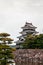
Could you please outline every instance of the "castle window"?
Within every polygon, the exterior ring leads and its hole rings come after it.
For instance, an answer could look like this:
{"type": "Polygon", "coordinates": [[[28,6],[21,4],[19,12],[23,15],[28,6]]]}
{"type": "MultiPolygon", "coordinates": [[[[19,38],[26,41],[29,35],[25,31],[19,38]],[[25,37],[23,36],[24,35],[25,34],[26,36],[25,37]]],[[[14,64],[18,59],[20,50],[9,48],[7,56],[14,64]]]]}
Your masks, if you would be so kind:
{"type": "Polygon", "coordinates": [[[20,40],[23,41],[23,39],[20,40]]]}

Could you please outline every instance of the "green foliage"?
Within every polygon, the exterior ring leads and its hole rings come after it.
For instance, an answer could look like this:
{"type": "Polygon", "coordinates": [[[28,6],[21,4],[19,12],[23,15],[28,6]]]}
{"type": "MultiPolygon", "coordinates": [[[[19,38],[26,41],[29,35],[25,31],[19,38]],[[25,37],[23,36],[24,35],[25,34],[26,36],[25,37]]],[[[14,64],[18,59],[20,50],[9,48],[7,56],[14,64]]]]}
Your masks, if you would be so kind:
{"type": "Polygon", "coordinates": [[[31,35],[26,37],[24,43],[20,44],[22,45],[24,49],[35,49],[35,48],[39,49],[43,49],[43,34],[38,34],[40,35],[34,35],[36,36],[31,35]]]}
{"type": "Polygon", "coordinates": [[[11,35],[7,33],[0,33],[0,65],[6,65],[8,62],[9,64],[8,59],[10,60],[11,59],[12,60],[13,59],[12,48],[11,48],[6,44],[12,43],[13,39],[7,37],[11,35]]]}

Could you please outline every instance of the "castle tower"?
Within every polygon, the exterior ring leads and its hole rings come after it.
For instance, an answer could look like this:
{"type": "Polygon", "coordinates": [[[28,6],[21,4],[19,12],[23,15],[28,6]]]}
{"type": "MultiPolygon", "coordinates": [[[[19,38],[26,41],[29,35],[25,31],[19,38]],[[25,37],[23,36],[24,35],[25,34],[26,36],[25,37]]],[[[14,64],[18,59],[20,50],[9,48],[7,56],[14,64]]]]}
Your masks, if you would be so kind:
{"type": "Polygon", "coordinates": [[[24,42],[25,38],[23,37],[25,37],[29,34],[36,35],[34,34],[38,33],[36,30],[37,27],[33,26],[33,24],[31,23],[26,22],[24,26],[20,28],[22,28],[22,31],[19,33],[22,35],[16,38],[20,38],[18,39],[20,40],[16,41],[16,48],[19,48],[17,49],[22,48],[20,44],[24,42]]]}

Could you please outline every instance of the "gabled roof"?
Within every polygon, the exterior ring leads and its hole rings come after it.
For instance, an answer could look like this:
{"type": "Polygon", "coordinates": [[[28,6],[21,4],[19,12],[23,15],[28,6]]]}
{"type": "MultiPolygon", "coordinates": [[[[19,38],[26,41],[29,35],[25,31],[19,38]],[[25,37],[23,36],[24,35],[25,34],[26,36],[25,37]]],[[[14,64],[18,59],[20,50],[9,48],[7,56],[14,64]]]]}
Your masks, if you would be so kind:
{"type": "Polygon", "coordinates": [[[32,26],[32,23],[25,22],[27,23],[24,24],[31,24],[32,26]]]}
{"type": "Polygon", "coordinates": [[[24,41],[18,40],[14,42],[17,44],[22,43],[25,41],[23,40],[24,41]]]}
{"type": "Polygon", "coordinates": [[[26,22],[24,26],[20,28],[34,28],[34,29],[38,27],[33,26],[33,24],[32,23],[28,23],[26,22]]]}
{"type": "Polygon", "coordinates": [[[38,31],[28,30],[26,30],[19,33],[24,34],[26,34],[28,31],[28,33],[33,32],[34,33],[38,31]]]}

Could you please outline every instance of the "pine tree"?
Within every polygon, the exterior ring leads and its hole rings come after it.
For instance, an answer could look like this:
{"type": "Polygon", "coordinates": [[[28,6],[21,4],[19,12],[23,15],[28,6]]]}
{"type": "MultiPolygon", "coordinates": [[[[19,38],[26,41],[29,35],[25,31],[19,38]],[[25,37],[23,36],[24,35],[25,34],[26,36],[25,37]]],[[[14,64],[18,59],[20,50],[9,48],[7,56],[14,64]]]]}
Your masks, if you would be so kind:
{"type": "Polygon", "coordinates": [[[14,39],[9,38],[10,34],[6,33],[0,33],[0,65],[7,65],[7,63],[12,63],[12,61],[8,61],[8,60],[12,60],[13,58],[12,48],[10,48],[8,44],[11,44],[13,40],[14,39]]]}
{"type": "Polygon", "coordinates": [[[39,49],[43,49],[43,34],[38,34],[40,35],[34,35],[36,36],[31,35],[26,37],[24,43],[21,44],[24,50],[25,49],[37,49],[35,48],[39,49]]]}

